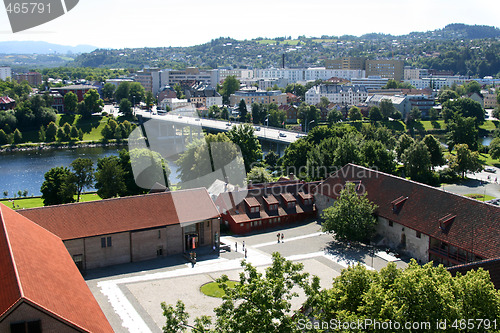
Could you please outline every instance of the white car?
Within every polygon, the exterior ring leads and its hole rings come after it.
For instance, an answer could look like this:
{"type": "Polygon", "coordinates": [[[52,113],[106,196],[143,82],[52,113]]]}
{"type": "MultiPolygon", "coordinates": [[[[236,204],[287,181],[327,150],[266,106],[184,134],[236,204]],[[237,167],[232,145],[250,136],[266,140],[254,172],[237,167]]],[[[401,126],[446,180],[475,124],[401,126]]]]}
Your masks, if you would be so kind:
{"type": "Polygon", "coordinates": [[[485,166],[484,171],[494,173],[496,173],[496,169],[492,167],[486,167],[485,166]]]}

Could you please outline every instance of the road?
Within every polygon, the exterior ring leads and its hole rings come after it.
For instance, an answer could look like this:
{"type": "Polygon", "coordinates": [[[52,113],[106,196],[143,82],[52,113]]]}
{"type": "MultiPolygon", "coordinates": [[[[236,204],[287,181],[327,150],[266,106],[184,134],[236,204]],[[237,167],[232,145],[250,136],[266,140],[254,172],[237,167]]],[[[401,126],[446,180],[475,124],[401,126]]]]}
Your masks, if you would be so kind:
{"type": "MultiPolygon", "coordinates": [[[[150,112],[142,110],[136,110],[136,114],[142,115],[144,118],[148,118],[168,121],[188,125],[199,125],[205,128],[220,131],[229,131],[232,127],[240,124],[241,123],[236,123],[224,121],[186,116],[182,116],[177,114],[165,113],[155,114],[155,112],[150,112]]],[[[264,126],[254,126],[255,130],[255,135],[260,139],[264,139],[285,144],[289,144],[296,141],[298,138],[298,133],[264,126]]]]}

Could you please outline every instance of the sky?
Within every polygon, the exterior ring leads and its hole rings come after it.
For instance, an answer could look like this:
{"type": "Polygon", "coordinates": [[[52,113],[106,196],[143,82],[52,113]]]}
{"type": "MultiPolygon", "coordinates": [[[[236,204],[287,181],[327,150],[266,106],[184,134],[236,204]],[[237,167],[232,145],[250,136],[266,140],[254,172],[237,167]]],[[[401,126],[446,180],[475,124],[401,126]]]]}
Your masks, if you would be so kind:
{"type": "Polygon", "coordinates": [[[0,8],[0,41],[44,41],[58,44],[75,46],[79,44],[86,44],[104,48],[188,46],[202,44],[219,37],[229,37],[242,40],[260,37],[307,36],[318,37],[322,35],[338,36],[346,34],[358,36],[367,33],[383,33],[402,35],[414,31],[425,31],[439,29],[450,23],[460,23],[499,26],[500,0],[483,0],[478,5],[468,0],[357,0],[353,1],[325,0],[257,0],[250,1],[226,0],[192,0],[188,1],[156,0],[79,0],[78,4],[64,15],[49,22],[22,32],[12,33],[5,7],[0,8]]]}

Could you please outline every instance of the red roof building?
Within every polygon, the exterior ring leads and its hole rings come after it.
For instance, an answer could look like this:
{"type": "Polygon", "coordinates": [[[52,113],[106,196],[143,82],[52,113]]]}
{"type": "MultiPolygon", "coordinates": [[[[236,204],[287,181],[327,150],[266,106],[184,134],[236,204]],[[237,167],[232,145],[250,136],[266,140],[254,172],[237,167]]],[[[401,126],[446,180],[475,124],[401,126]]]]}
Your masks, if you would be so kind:
{"type": "Polygon", "coordinates": [[[381,238],[379,244],[392,247],[408,254],[422,262],[432,261],[449,266],[468,263],[480,260],[500,257],[500,208],[494,205],[478,201],[426,185],[352,164],[348,164],[332,175],[317,187],[315,194],[316,204],[320,211],[332,205],[347,182],[355,182],[359,191],[367,193],[368,199],[375,203],[378,207],[375,213],[378,218],[377,232],[381,238]]]}
{"type": "Polygon", "coordinates": [[[314,199],[311,194],[312,188],[318,184],[318,182],[308,183],[297,180],[261,184],[249,185],[248,190],[227,192],[221,193],[215,201],[215,203],[221,213],[221,217],[224,223],[229,226],[230,230],[236,234],[242,234],[266,229],[308,219],[316,216],[316,208],[314,204],[314,199]]]}
{"type": "Polygon", "coordinates": [[[219,213],[205,188],[143,195],[29,209],[20,211],[21,214],[60,237],[63,241],[78,267],[83,271],[87,269],[150,259],[189,251],[200,246],[213,246],[215,239],[215,234],[219,232],[219,213]]]}
{"type": "Polygon", "coordinates": [[[7,96],[2,96],[4,97],[0,97],[0,110],[7,110],[14,109],[15,107],[15,100],[7,96]]]}
{"type": "Polygon", "coordinates": [[[74,263],[60,238],[0,203],[0,332],[114,332],[74,263]]]}

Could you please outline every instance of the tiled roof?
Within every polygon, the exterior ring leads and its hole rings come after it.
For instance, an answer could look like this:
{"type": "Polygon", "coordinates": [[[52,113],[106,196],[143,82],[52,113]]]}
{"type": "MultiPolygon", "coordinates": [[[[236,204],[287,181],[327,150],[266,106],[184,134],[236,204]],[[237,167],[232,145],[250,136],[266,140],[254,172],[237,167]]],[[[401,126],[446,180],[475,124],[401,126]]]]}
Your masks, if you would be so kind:
{"type": "Polygon", "coordinates": [[[205,188],[198,189],[184,190],[127,197],[38,208],[22,210],[20,213],[65,240],[143,229],[168,225],[194,223],[220,215],[205,188]]]}
{"type": "Polygon", "coordinates": [[[484,258],[500,257],[500,208],[491,204],[481,202],[426,185],[352,164],[348,164],[330,177],[317,187],[317,192],[333,198],[337,196],[347,181],[357,181],[360,189],[368,193],[368,198],[378,206],[376,214],[442,241],[474,253],[484,258]],[[448,214],[455,217],[442,230],[440,221],[448,214]],[[392,202],[401,200],[402,197],[406,199],[394,210],[392,202]]]}
{"type": "Polygon", "coordinates": [[[482,268],[489,272],[491,280],[495,286],[496,289],[500,289],[500,256],[499,258],[489,259],[470,263],[462,265],[459,265],[447,268],[450,273],[455,276],[458,271],[464,276],[468,271],[472,270],[476,270],[482,268]]]}
{"type": "Polygon", "coordinates": [[[316,182],[310,183],[296,182],[280,185],[276,183],[262,184],[257,184],[262,186],[251,188],[246,191],[242,191],[226,192],[219,195],[215,202],[222,214],[228,211],[236,223],[246,222],[273,217],[280,217],[292,214],[297,214],[312,211],[316,208],[312,205],[303,205],[302,201],[297,199],[301,193],[311,193],[312,189],[316,186],[316,182]],[[250,212],[247,205],[241,201],[256,203],[260,208],[259,213],[255,213],[250,212]],[[266,202],[278,203],[278,209],[269,211],[266,202]],[[283,193],[288,201],[297,201],[293,208],[288,208],[285,200],[282,199],[283,193]],[[231,194],[234,198],[231,200],[231,194]],[[241,195],[245,195],[244,199],[241,195]]]}
{"type": "Polygon", "coordinates": [[[48,312],[67,324],[85,332],[114,332],[66,249],[61,239],[43,228],[0,203],[0,321],[13,306],[22,302],[27,302],[44,312],[48,312]]]}
{"type": "Polygon", "coordinates": [[[0,96],[0,104],[9,104],[15,102],[15,100],[7,96],[0,96]]]}

